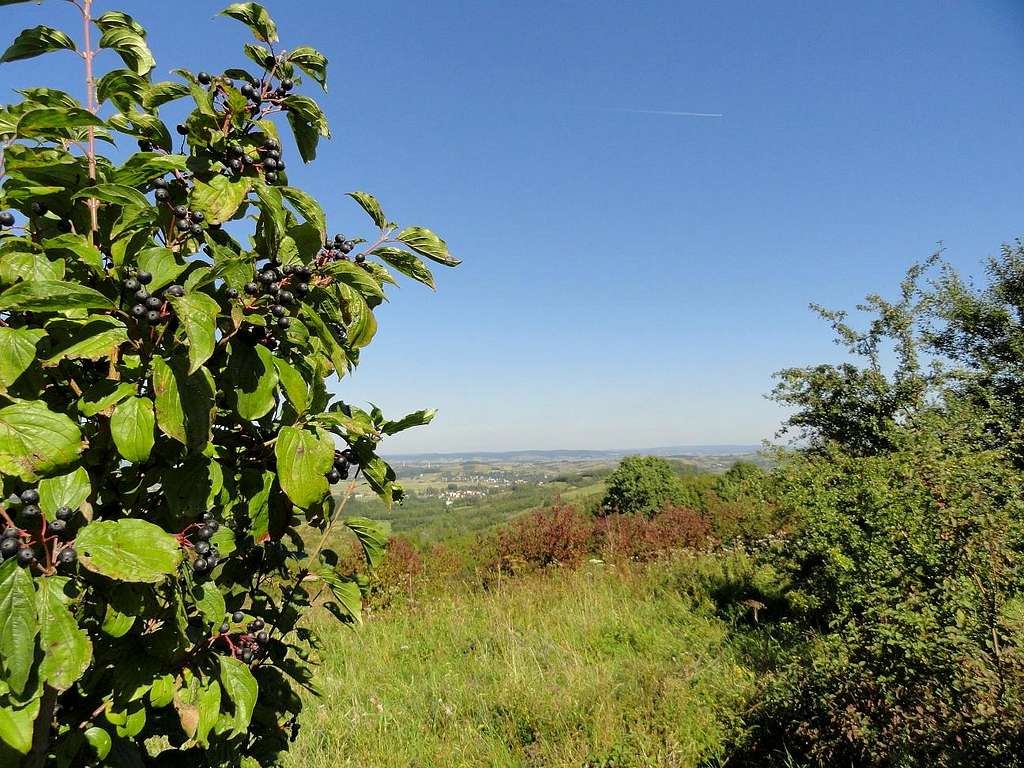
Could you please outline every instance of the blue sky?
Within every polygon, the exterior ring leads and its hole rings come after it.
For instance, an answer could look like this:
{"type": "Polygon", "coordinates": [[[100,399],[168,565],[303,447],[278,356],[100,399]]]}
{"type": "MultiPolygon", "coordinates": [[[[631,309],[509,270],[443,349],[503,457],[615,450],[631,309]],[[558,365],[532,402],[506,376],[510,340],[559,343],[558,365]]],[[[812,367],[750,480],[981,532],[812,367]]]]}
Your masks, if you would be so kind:
{"type": "MultiPolygon", "coordinates": [[[[441,408],[434,425],[393,439],[390,452],[546,448],[602,448],[758,441],[773,434],[783,414],[765,398],[774,369],[836,358],[828,331],[806,308],[809,301],[848,307],[869,291],[892,292],[904,269],[944,240],[949,258],[968,273],[1022,230],[1019,164],[1024,144],[1020,78],[1024,61],[1024,7],[1012,0],[969,3],[865,0],[857,3],[526,0],[516,2],[267,0],[286,47],[314,44],[331,58],[330,92],[323,101],[335,135],[314,165],[301,170],[293,152],[290,181],[323,199],[333,229],[352,234],[363,224],[362,213],[340,192],[360,188],[378,195],[391,219],[435,228],[465,262],[456,270],[437,269],[438,293],[407,282],[378,313],[381,329],[357,373],[338,386],[345,400],[376,402],[393,415],[423,407],[441,408]],[[655,115],[627,110],[721,112],[722,119],[655,115]]],[[[98,9],[126,9],[148,27],[160,74],[176,66],[214,71],[239,63],[243,27],[213,15],[224,3],[97,2],[98,9]]],[[[0,67],[0,89],[6,94],[24,79],[77,89],[79,63],[64,54],[0,67]]],[[[21,5],[1,11],[10,37],[22,26],[72,19],[70,6],[51,0],[40,7],[21,5]]]]}

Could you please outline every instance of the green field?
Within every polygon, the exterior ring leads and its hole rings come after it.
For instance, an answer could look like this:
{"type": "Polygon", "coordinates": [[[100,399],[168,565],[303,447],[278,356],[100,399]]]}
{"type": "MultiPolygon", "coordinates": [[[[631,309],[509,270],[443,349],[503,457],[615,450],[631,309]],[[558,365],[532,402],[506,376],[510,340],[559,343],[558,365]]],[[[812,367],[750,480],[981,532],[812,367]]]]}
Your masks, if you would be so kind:
{"type": "Polygon", "coordinates": [[[456,589],[437,582],[401,610],[371,615],[363,626],[350,630],[328,620],[317,626],[325,643],[320,676],[324,697],[309,697],[300,737],[287,765],[295,768],[429,766],[586,766],[614,768],[649,766],[694,766],[723,756],[723,740],[735,725],[735,713],[753,684],[753,674],[742,666],[729,642],[727,627],[706,603],[689,598],[699,572],[718,567],[712,560],[683,556],[670,562],[617,569],[595,564],[577,571],[553,571],[509,581],[493,591],[456,589]]]}

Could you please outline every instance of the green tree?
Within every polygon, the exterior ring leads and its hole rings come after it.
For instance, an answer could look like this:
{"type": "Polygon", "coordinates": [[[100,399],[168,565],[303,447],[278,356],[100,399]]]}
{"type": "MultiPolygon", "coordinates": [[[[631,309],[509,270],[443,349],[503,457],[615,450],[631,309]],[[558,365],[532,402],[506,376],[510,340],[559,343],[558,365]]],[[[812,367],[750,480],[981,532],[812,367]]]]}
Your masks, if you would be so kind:
{"type": "Polygon", "coordinates": [[[291,183],[294,156],[309,163],[329,131],[327,119],[304,85],[327,85],[327,57],[307,46],[281,50],[273,19],[256,3],[234,3],[222,13],[245,24],[255,39],[243,46],[249,65],[213,74],[178,70],[174,81],[155,81],[145,28],[124,12],[93,13],[92,0],[78,0],[82,41],[46,25],[22,31],[0,59],[4,63],[56,51],[77,51],[85,64],[86,103],[52,87],[23,87],[20,101],[0,109],[3,168],[0,201],[0,515],[0,765],[271,766],[296,734],[300,703],[293,686],[315,687],[308,661],[318,638],[301,619],[325,589],[328,607],[341,621],[358,622],[365,578],[345,578],[325,544],[334,526],[345,526],[359,539],[369,570],[381,562],[387,537],[383,525],[342,513],[358,478],[390,504],[403,494],[391,468],[375,453],[381,438],[431,421],[433,411],[419,411],[394,421],[335,399],[326,383],[351,371],[376,332],[374,313],[394,279],[387,267],[432,287],[434,280],[422,257],[449,267],[457,264],[442,239],[423,227],[398,228],[366,192],[350,193],[376,230],[369,238],[328,234],[325,212],[314,198],[291,183]],[[171,102],[187,106],[186,118],[169,130],[160,113],[171,102]],[[97,154],[97,142],[139,145],[113,159],[97,154]],[[93,67],[99,53],[121,64],[101,75],[93,67]],[[281,116],[296,147],[277,133],[281,116]],[[348,480],[336,501],[330,486],[348,480]]]}
{"type": "Polygon", "coordinates": [[[1012,391],[1024,361],[1019,331],[1024,292],[1020,290],[1024,252],[1007,247],[989,266],[990,283],[979,290],[967,287],[946,264],[926,283],[927,264],[912,270],[896,304],[873,298],[865,305],[875,313],[863,334],[842,323],[841,337],[870,362],[853,377],[819,377],[820,367],[790,372],[783,399],[798,408],[793,424],[803,429],[807,448],[774,474],[779,510],[795,529],[774,561],[785,576],[798,641],[766,681],[751,724],[752,743],[738,761],[749,763],[880,766],[1019,766],[1024,758],[1024,506],[1024,479],[1020,472],[1019,416],[1012,391]],[[927,372],[916,362],[929,358],[927,372]]]}
{"type": "Polygon", "coordinates": [[[607,479],[607,489],[601,504],[601,513],[641,514],[649,517],[668,504],[680,504],[684,498],[679,478],[665,459],[653,456],[630,456],[622,460],[619,466],[607,479]]]}

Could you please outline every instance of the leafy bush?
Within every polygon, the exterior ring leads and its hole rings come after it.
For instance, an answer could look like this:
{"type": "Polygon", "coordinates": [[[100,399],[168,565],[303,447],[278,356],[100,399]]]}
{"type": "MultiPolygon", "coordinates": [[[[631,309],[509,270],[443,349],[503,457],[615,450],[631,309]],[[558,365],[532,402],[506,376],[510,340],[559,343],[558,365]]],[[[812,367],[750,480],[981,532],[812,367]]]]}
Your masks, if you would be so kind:
{"type": "Polygon", "coordinates": [[[778,394],[796,410],[790,425],[801,429],[808,448],[777,472],[775,488],[781,513],[795,525],[777,563],[787,581],[791,618],[803,634],[764,683],[750,722],[750,740],[735,758],[739,763],[883,766],[1016,766],[1024,760],[1024,635],[1020,612],[1024,575],[1024,500],[1015,407],[1005,388],[1021,371],[1020,339],[1022,250],[1008,249],[989,265],[993,283],[978,293],[966,287],[948,267],[930,286],[919,283],[925,267],[912,269],[897,303],[872,296],[866,307],[875,313],[866,332],[854,330],[840,313],[828,313],[842,340],[868,363],[863,369],[851,364],[790,371],[778,394]],[[927,370],[918,361],[930,357],[927,370]]]}
{"type": "Polygon", "coordinates": [[[672,467],[665,459],[654,456],[632,456],[624,458],[619,466],[607,479],[607,490],[601,506],[601,513],[640,514],[650,516],[668,504],[681,504],[683,500],[680,482],[672,467]]]}
{"type": "MultiPolygon", "coordinates": [[[[274,21],[255,3],[235,3],[222,13],[245,23],[257,40],[243,47],[254,66],[211,75],[178,70],[178,81],[154,82],[145,29],[123,12],[92,16],[92,0],[81,0],[88,102],[52,88],[23,88],[21,101],[0,110],[4,181],[0,201],[0,463],[3,487],[0,581],[0,765],[254,766],[274,764],[295,733],[299,702],[292,685],[312,686],[305,660],[318,639],[301,621],[315,593],[328,589],[332,612],[348,623],[360,617],[360,583],[340,576],[323,544],[336,521],[353,531],[371,568],[383,556],[385,530],[368,519],[340,517],[328,486],[359,476],[387,502],[402,496],[393,471],[375,452],[382,437],[430,421],[433,412],[420,411],[397,421],[333,400],[325,381],[351,370],[376,331],[374,313],[394,269],[433,287],[423,256],[448,266],[457,264],[442,239],[422,227],[397,228],[367,193],[351,193],[379,230],[371,240],[327,234],[327,221],[318,201],[289,182],[292,163],[273,117],[286,117],[301,161],[310,162],[329,126],[316,101],[297,92],[304,78],[325,87],[328,59],[308,46],[279,51],[274,21]],[[163,106],[183,99],[193,106],[177,128],[180,149],[160,117],[163,106]],[[116,161],[96,154],[96,140],[139,143],[139,150],[116,161]],[[116,52],[125,65],[100,76],[91,68],[98,49],[116,52]]],[[[24,30],[0,59],[5,62],[78,47],[71,37],[49,26],[24,30]]]]}

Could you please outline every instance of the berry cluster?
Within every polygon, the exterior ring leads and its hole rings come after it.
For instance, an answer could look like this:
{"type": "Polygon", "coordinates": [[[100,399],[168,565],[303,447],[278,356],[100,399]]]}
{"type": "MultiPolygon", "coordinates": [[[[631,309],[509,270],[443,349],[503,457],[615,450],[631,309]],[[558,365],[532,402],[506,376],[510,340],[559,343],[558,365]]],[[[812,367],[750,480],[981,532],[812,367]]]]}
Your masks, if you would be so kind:
{"type": "MultiPolygon", "coordinates": [[[[46,522],[38,505],[40,497],[37,488],[27,488],[17,495],[12,495],[7,501],[7,507],[14,510],[25,525],[38,529],[38,535],[34,536],[25,528],[14,525],[12,520],[5,514],[8,524],[0,536],[0,560],[16,557],[19,564],[23,566],[30,566],[38,560],[35,545],[41,545],[45,550],[47,543],[54,543],[63,539],[67,533],[67,524],[75,515],[74,510],[64,506],[57,508],[54,521],[46,522]]],[[[54,546],[55,563],[69,565],[77,560],[77,554],[71,546],[54,546]]]]}
{"type": "Polygon", "coordinates": [[[313,272],[304,265],[281,265],[276,261],[269,261],[257,271],[256,280],[248,283],[244,287],[245,293],[251,297],[254,305],[262,299],[269,310],[268,323],[275,323],[280,329],[286,329],[290,326],[289,307],[295,303],[297,297],[304,297],[310,290],[308,281],[312,278],[313,272]]]}
{"type": "Polygon", "coordinates": [[[251,663],[256,657],[264,654],[266,646],[270,641],[270,628],[263,619],[257,618],[251,621],[243,631],[239,630],[232,633],[232,624],[241,624],[245,618],[244,614],[240,611],[236,611],[221,624],[218,631],[218,636],[224,639],[228,644],[233,656],[238,657],[247,664],[251,663]]]}
{"type": "Polygon", "coordinates": [[[139,321],[155,325],[161,324],[171,317],[171,307],[168,301],[168,297],[180,297],[185,295],[184,287],[176,284],[169,286],[159,295],[151,294],[145,286],[152,282],[152,274],[141,270],[135,276],[125,279],[122,285],[127,302],[131,302],[130,314],[139,321]]]}
{"type": "Polygon", "coordinates": [[[220,552],[210,544],[210,540],[220,527],[218,522],[210,512],[203,514],[202,523],[190,525],[183,534],[184,541],[190,544],[197,557],[192,563],[192,567],[195,574],[202,575],[211,571],[220,562],[220,552]]]}
{"type": "Polygon", "coordinates": [[[332,469],[325,475],[329,483],[334,484],[349,478],[350,471],[350,467],[354,460],[354,455],[351,449],[346,449],[343,451],[336,451],[332,469]]]}
{"type": "Polygon", "coordinates": [[[249,156],[241,145],[233,144],[228,146],[225,161],[229,171],[238,174],[244,173],[247,168],[263,169],[265,180],[269,183],[277,182],[279,172],[285,170],[285,164],[281,156],[281,144],[275,139],[268,137],[258,149],[259,157],[249,156]]]}
{"type": "MultiPolygon", "coordinates": [[[[327,241],[318,255],[318,261],[324,263],[328,263],[339,260],[348,260],[350,252],[355,249],[356,242],[347,239],[341,234],[335,234],[333,241],[327,241]]],[[[358,254],[355,258],[356,263],[361,263],[365,261],[365,256],[358,254]]]]}

